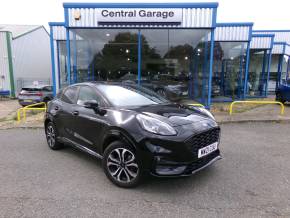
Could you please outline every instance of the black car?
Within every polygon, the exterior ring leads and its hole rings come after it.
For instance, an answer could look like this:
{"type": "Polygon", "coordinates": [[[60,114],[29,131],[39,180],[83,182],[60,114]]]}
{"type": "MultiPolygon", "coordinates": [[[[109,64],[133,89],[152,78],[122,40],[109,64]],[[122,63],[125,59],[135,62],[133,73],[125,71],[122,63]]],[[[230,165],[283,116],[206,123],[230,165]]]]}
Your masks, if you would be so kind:
{"type": "Polygon", "coordinates": [[[115,184],[122,187],[132,187],[137,185],[145,174],[150,174],[160,177],[171,177],[188,176],[206,167],[221,158],[219,149],[220,129],[210,112],[203,108],[189,107],[183,105],[172,103],[148,89],[133,84],[113,83],[82,83],[69,86],[63,90],[49,103],[45,119],[45,129],[47,141],[50,148],[54,150],[62,148],[66,144],[73,146],[94,156],[102,159],[103,167],[108,178],[115,184]]]}

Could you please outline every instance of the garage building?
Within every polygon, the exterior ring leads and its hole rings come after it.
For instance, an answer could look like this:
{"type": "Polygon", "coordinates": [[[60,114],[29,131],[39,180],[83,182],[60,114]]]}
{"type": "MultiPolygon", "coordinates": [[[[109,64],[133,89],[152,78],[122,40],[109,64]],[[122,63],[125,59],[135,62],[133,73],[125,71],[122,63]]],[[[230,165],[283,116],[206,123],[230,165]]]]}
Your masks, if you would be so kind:
{"type": "Polygon", "coordinates": [[[271,93],[275,92],[276,87],[277,87],[281,84],[290,85],[286,83],[289,80],[290,76],[290,30],[258,30],[260,31],[255,31],[255,33],[268,34],[274,34],[275,36],[274,40],[274,44],[272,52],[272,58],[270,70],[270,75],[268,87],[268,91],[271,93]]]}
{"type": "Polygon", "coordinates": [[[50,23],[51,37],[51,51],[55,92],[69,84],[86,81],[120,81],[140,84],[173,100],[180,100],[188,102],[197,101],[209,107],[211,100],[211,85],[214,39],[214,31],[216,24],[217,3],[168,3],[164,4],[158,3],[119,3],[64,3],[65,23],[50,23]]]}

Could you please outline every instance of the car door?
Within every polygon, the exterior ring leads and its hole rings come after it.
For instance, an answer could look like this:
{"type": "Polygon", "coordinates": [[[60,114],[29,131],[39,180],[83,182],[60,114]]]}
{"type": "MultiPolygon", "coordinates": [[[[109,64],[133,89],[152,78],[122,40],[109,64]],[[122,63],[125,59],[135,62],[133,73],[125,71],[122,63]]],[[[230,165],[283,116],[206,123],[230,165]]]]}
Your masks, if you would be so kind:
{"type": "Polygon", "coordinates": [[[75,114],[73,120],[74,124],[73,124],[75,140],[77,140],[77,143],[86,147],[100,154],[100,140],[107,122],[107,117],[98,113],[94,110],[86,107],[84,105],[85,102],[94,100],[98,102],[99,107],[103,107],[105,103],[104,102],[101,95],[97,91],[94,87],[83,85],[79,87],[79,93],[75,110],[75,114]]]}
{"type": "Polygon", "coordinates": [[[72,118],[74,117],[73,112],[75,109],[78,93],[78,87],[76,86],[71,86],[62,91],[62,95],[61,95],[59,100],[55,101],[53,105],[52,104],[52,109],[55,113],[54,118],[55,123],[59,132],[59,135],[68,139],[73,140],[74,136],[73,135],[72,124],[73,126],[72,118]]]}

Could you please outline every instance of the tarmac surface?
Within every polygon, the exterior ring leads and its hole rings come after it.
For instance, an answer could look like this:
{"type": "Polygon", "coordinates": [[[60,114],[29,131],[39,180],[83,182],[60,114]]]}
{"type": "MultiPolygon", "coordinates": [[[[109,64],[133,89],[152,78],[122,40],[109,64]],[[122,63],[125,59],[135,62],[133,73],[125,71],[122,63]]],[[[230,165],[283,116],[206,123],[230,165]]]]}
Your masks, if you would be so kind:
{"type": "Polygon", "coordinates": [[[88,155],[69,147],[59,151],[53,151],[48,148],[44,136],[43,129],[20,129],[0,130],[0,217],[158,217],[265,217],[290,216],[290,137],[289,132],[290,124],[272,123],[245,123],[241,124],[222,124],[222,138],[220,146],[224,158],[208,168],[188,178],[172,179],[163,179],[149,178],[136,189],[122,189],[111,184],[104,174],[99,161],[88,155]]]}

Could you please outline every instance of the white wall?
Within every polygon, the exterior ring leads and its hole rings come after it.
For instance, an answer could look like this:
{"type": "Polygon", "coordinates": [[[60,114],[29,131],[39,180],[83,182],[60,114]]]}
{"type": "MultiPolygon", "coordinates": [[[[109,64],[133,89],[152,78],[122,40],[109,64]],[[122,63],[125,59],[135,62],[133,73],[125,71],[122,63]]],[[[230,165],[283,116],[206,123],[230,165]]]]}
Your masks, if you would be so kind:
{"type": "Polygon", "coordinates": [[[43,27],[38,29],[20,37],[13,40],[12,45],[13,49],[12,53],[14,66],[14,77],[16,93],[21,88],[19,82],[16,82],[20,80],[25,80],[27,81],[25,85],[29,85],[28,83],[32,84],[34,80],[41,81],[50,81],[50,84],[52,84],[51,73],[51,68],[50,45],[50,39],[48,34],[43,27]]]}
{"type": "Polygon", "coordinates": [[[11,91],[10,88],[10,81],[9,66],[9,62],[7,48],[6,32],[0,32],[0,90],[7,90],[11,91]]]}

